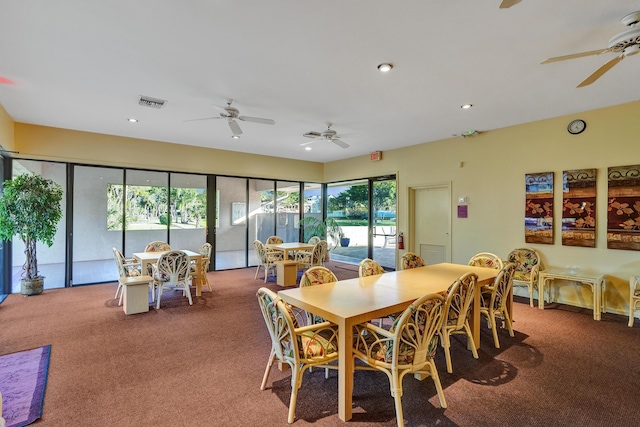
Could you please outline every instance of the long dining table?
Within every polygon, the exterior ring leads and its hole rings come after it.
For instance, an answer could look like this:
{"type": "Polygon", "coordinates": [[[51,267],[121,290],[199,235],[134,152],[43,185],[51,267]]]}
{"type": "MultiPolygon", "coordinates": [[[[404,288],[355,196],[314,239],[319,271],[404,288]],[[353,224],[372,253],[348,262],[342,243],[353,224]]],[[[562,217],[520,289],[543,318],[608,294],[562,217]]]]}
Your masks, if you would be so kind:
{"type": "Polygon", "coordinates": [[[478,278],[470,320],[473,337],[473,343],[478,349],[480,342],[480,306],[479,289],[483,284],[491,284],[500,271],[495,269],[448,263],[442,263],[413,269],[403,270],[359,278],[349,279],[331,283],[279,291],[278,295],[288,303],[320,316],[338,325],[339,338],[338,383],[338,409],[340,420],[349,421],[352,416],[352,402],[354,361],[352,355],[354,325],[402,311],[418,298],[426,294],[446,292],[452,283],[465,273],[470,272],[477,274],[478,278]]]}
{"type": "MultiPolygon", "coordinates": [[[[141,252],[133,253],[133,258],[139,261],[141,265],[141,269],[143,273],[147,271],[148,265],[155,263],[159,260],[160,256],[169,251],[161,251],[157,252],[141,252]]],[[[189,257],[190,261],[194,261],[198,265],[203,254],[189,250],[180,250],[183,252],[189,257]]],[[[195,280],[196,284],[196,296],[201,296],[202,281],[200,268],[197,267],[195,280]]]]}

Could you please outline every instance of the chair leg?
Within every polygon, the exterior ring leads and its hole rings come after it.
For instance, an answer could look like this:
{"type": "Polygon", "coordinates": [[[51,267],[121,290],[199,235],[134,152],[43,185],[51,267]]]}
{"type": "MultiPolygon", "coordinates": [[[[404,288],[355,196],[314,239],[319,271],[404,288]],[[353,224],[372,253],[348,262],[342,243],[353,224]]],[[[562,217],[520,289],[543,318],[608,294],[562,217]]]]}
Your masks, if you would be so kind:
{"type": "Polygon", "coordinates": [[[275,354],[274,350],[272,348],[263,377],[263,379],[261,385],[260,390],[264,390],[265,389],[267,380],[270,373],[271,368],[274,362],[275,354]]]}
{"type": "Polygon", "coordinates": [[[632,301],[630,301],[629,310],[629,316],[628,327],[633,327],[634,323],[634,305],[632,301]]]}
{"type": "Polygon", "coordinates": [[[394,370],[390,378],[391,382],[391,393],[394,400],[398,427],[404,427],[404,422],[402,406],[401,398],[402,396],[402,390],[401,379],[399,378],[399,374],[397,370],[394,370]]]}
{"type": "Polygon", "coordinates": [[[190,288],[188,284],[189,283],[184,282],[183,284],[185,292],[185,293],[189,301],[189,304],[192,305],[193,303],[190,288]]]}
{"type": "Polygon", "coordinates": [[[157,286],[158,291],[157,289],[158,295],[157,293],[156,309],[158,309],[160,308],[160,304],[162,292],[163,287],[161,283],[160,285],[157,286]]]}
{"type": "Polygon", "coordinates": [[[497,327],[495,320],[495,312],[491,311],[489,313],[489,321],[490,321],[493,334],[495,348],[500,348],[499,340],[498,336],[497,327]]]}
{"type": "MultiPolygon", "coordinates": [[[[530,306],[533,307],[534,307],[533,298],[533,287],[531,283],[528,284],[528,288],[530,299],[530,306]]],[[[540,299],[540,296],[539,297],[540,299]]]]}
{"type": "Polygon", "coordinates": [[[443,330],[442,335],[442,347],[444,348],[446,360],[447,370],[448,373],[452,373],[452,364],[450,352],[450,336],[448,332],[443,330]]]}
{"type": "Polygon", "coordinates": [[[507,328],[511,337],[514,337],[514,334],[512,326],[512,322],[510,318],[509,314],[506,310],[506,309],[502,312],[504,319],[505,325],[507,328]]]}
{"type": "Polygon", "coordinates": [[[432,358],[429,363],[430,369],[430,374],[435,384],[440,403],[442,408],[447,408],[447,404],[439,377],[435,364],[432,358]]]}
{"type": "Polygon", "coordinates": [[[295,408],[297,400],[297,393],[300,386],[303,373],[298,369],[292,369],[292,377],[291,382],[292,388],[290,402],[289,406],[288,421],[289,424],[293,423],[295,418],[295,408]]]}
{"type": "Polygon", "coordinates": [[[122,306],[123,300],[124,288],[123,286],[119,284],[120,291],[119,294],[119,300],[118,305],[121,306],[122,306]]]}
{"type": "Polygon", "coordinates": [[[260,270],[261,265],[258,265],[256,271],[254,278],[254,279],[258,279],[257,278],[259,272],[259,268],[260,270]]]}
{"type": "Polygon", "coordinates": [[[467,337],[468,347],[471,347],[472,353],[475,359],[479,358],[474,342],[473,335],[469,324],[467,320],[464,325],[465,330],[467,337]]]}
{"type": "Polygon", "coordinates": [[[118,298],[119,294],[122,289],[122,283],[121,285],[119,281],[118,284],[115,294],[114,299],[118,298]]]}

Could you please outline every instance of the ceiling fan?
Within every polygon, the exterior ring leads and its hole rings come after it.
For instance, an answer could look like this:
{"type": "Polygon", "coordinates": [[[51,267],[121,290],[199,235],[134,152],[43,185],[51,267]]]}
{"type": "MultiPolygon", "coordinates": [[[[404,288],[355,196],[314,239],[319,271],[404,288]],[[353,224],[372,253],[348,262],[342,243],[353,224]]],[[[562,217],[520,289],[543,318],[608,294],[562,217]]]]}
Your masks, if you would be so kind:
{"type": "Polygon", "coordinates": [[[343,148],[347,148],[351,146],[340,139],[348,134],[338,135],[337,132],[331,129],[332,124],[329,122],[327,129],[323,132],[316,132],[312,131],[304,134],[302,136],[313,139],[312,141],[301,143],[300,146],[305,146],[313,143],[319,141],[323,141],[332,142],[339,146],[343,148]]]}
{"type": "Polygon", "coordinates": [[[519,3],[520,3],[521,0],[503,0],[500,5],[499,8],[509,8],[519,3]]]}
{"type": "Polygon", "coordinates": [[[243,133],[236,119],[242,121],[243,121],[274,125],[275,121],[271,119],[243,116],[239,115],[239,110],[231,106],[233,99],[226,99],[227,105],[226,107],[212,105],[220,110],[219,116],[208,117],[204,118],[185,120],[186,121],[194,121],[216,119],[226,119],[232,132],[233,137],[238,137],[243,133]]]}
{"type": "Polygon", "coordinates": [[[542,62],[542,64],[600,54],[610,52],[615,52],[620,54],[608,61],[578,85],[577,87],[583,87],[592,84],[614,66],[626,57],[640,53],[640,26],[636,24],[640,23],[640,12],[634,12],[627,15],[621,19],[622,23],[630,28],[616,35],[609,40],[608,47],[603,49],[550,58],[542,62]]]}

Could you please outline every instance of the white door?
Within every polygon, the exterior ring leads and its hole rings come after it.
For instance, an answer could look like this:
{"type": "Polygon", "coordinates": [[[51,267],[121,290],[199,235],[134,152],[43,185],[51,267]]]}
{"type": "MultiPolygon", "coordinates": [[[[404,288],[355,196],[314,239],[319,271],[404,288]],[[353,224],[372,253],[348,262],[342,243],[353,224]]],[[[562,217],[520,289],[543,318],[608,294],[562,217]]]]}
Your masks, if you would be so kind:
{"type": "Polygon", "coordinates": [[[449,183],[415,188],[413,192],[414,198],[414,221],[415,243],[414,251],[420,255],[428,265],[443,262],[451,262],[451,196],[449,183]]]}

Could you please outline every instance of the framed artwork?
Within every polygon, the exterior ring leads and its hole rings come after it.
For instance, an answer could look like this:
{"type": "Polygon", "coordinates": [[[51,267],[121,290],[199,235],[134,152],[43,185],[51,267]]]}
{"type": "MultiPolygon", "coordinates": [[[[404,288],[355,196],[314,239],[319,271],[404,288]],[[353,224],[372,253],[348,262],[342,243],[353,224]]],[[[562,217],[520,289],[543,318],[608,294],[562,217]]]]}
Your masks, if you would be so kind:
{"type": "Polygon", "coordinates": [[[580,169],[578,170],[569,170],[563,172],[563,193],[562,216],[562,245],[570,246],[591,247],[595,247],[596,209],[596,169],[580,169]]]}
{"type": "Polygon", "coordinates": [[[245,223],[246,207],[246,203],[242,202],[232,202],[232,208],[231,225],[244,225],[245,223]]]}
{"type": "Polygon", "coordinates": [[[640,165],[613,167],[608,168],[608,201],[607,224],[607,245],[608,249],[640,250],[640,165]]]}
{"type": "Polygon", "coordinates": [[[553,172],[525,174],[526,199],[525,210],[525,241],[528,243],[553,244],[553,197],[554,185],[553,187],[554,176],[553,172]]]}

